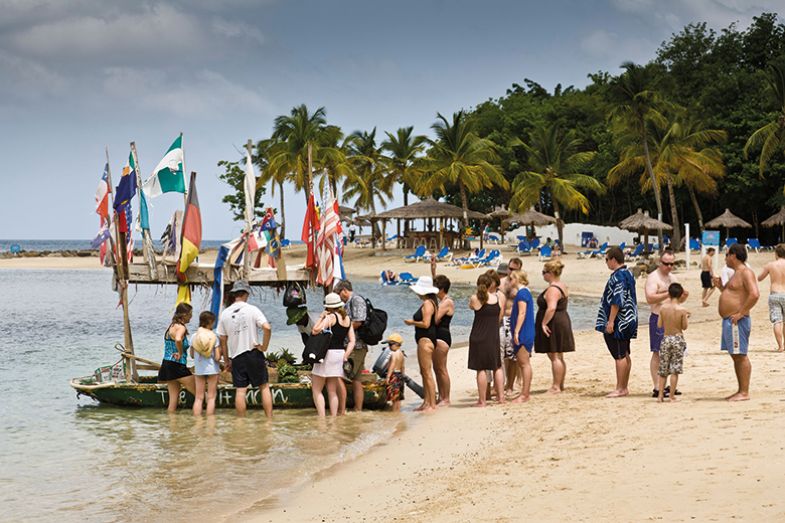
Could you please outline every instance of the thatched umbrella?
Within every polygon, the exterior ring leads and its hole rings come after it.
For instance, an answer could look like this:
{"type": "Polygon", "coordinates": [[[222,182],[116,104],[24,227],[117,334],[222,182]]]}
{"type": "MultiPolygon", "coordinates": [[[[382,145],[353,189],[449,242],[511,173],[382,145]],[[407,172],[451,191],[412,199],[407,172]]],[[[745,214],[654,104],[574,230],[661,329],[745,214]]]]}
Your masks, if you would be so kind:
{"type": "Polygon", "coordinates": [[[504,225],[505,227],[504,219],[511,215],[511,213],[506,207],[502,206],[501,207],[497,207],[487,216],[492,219],[500,218],[500,233],[503,242],[504,236],[504,225]]]}
{"type": "Polygon", "coordinates": [[[633,231],[637,231],[644,236],[644,252],[648,255],[648,238],[650,230],[673,230],[672,226],[654,218],[649,215],[649,211],[643,211],[639,208],[636,213],[623,220],[619,224],[620,228],[633,231]]]}
{"type": "MultiPolygon", "coordinates": [[[[401,219],[429,219],[434,218],[443,220],[446,219],[462,219],[464,215],[463,209],[459,207],[443,202],[439,202],[431,198],[427,198],[419,202],[386,211],[376,214],[371,221],[397,219],[399,228],[401,219]]],[[[476,219],[482,221],[488,220],[488,215],[476,211],[468,210],[467,213],[469,219],[476,219]]],[[[444,232],[440,226],[440,242],[443,242],[442,232],[444,232]]]]}
{"type": "Polygon", "coordinates": [[[782,206],[778,212],[761,223],[765,227],[774,227],[778,225],[782,227],[780,241],[785,241],[785,206],[782,206]]]}
{"type": "Polygon", "coordinates": [[[513,215],[503,221],[503,223],[517,223],[529,226],[531,226],[533,232],[535,226],[542,226],[557,223],[557,219],[551,216],[538,212],[532,207],[525,212],[513,215]]]}
{"type": "Polygon", "coordinates": [[[726,230],[726,240],[729,236],[729,229],[733,227],[752,228],[751,224],[733,214],[726,208],[724,213],[704,224],[704,229],[707,228],[724,227],[726,230]]]}

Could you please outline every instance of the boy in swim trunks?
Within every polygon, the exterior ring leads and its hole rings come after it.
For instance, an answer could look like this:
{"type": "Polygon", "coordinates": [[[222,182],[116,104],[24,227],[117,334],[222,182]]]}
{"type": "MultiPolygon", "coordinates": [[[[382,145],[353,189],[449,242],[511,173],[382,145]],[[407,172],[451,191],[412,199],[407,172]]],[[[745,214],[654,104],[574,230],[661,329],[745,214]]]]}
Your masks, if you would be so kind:
{"type": "MultiPolygon", "coordinates": [[[[684,290],[679,283],[671,283],[668,288],[669,300],[661,306],[657,327],[663,329],[664,334],[660,346],[659,354],[658,385],[658,401],[663,403],[665,395],[665,386],[667,377],[670,376],[670,391],[677,391],[678,376],[683,372],[683,357],[687,346],[683,336],[683,330],[686,330],[690,313],[680,305],[684,290]]],[[[677,401],[676,394],[670,394],[670,401],[677,401]]]]}
{"type": "Polygon", "coordinates": [[[404,399],[404,381],[403,377],[404,371],[404,356],[401,350],[403,339],[399,333],[392,333],[385,342],[389,347],[391,351],[391,355],[387,370],[386,383],[386,387],[387,401],[391,402],[393,411],[399,411],[401,400],[404,399]]]}
{"type": "Polygon", "coordinates": [[[713,271],[713,257],[715,253],[715,247],[709,247],[706,252],[706,254],[701,261],[701,271],[700,275],[702,290],[702,307],[709,307],[708,300],[714,290],[713,279],[714,276],[713,271]]]}

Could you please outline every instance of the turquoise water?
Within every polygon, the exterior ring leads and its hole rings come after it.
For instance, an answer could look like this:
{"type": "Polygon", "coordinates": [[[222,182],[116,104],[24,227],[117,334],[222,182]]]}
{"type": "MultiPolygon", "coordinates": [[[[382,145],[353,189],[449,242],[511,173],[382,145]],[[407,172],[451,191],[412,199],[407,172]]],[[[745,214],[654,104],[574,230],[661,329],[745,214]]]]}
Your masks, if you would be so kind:
{"type": "MultiPolygon", "coordinates": [[[[0,392],[3,398],[0,431],[0,519],[31,521],[93,521],[166,519],[181,522],[208,514],[228,517],[259,502],[274,502],[278,493],[299,484],[316,473],[367,451],[418,418],[411,410],[418,402],[409,390],[404,413],[372,412],[348,415],[337,420],[318,420],[312,411],[276,412],[274,421],[268,423],[261,412],[251,412],[246,419],[237,419],[230,410],[219,411],[215,418],[195,420],[187,410],[170,416],[163,410],[105,408],[86,398],[78,399],[68,383],[71,378],[90,374],[97,367],[118,361],[113,344],[122,341],[122,312],[117,306],[117,295],[110,290],[111,272],[99,270],[0,270],[0,392]],[[230,488],[244,495],[232,496],[230,488]]],[[[175,299],[174,288],[131,286],[129,296],[136,354],[156,361],[161,358],[163,330],[167,327],[175,299]]],[[[374,282],[356,282],[356,289],[390,314],[389,329],[401,332],[410,348],[414,331],[402,323],[419,307],[419,299],[407,288],[382,288],[374,282]]],[[[270,290],[255,290],[252,301],[264,311],[273,326],[272,349],[287,348],[299,355],[302,347],[296,329],[286,326],[281,296],[270,290]]],[[[459,308],[454,321],[454,339],[466,339],[472,315],[464,306],[470,290],[457,288],[454,293],[459,308]]],[[[576,329],[592,327],[597,301],[576,299],[570,307],[576,329]]],[[[407,361],[407,372],[419,382],[413,349],[407,361]]],[[[196,310],[206,307],[208,296],[197,291],[193,299],[196,310]]],[[[309,292],[310,304],[320,303],[316,294],[309,292]]],[[[373,350],[366,363],[370,367],[377,356],[373,350]]]]}

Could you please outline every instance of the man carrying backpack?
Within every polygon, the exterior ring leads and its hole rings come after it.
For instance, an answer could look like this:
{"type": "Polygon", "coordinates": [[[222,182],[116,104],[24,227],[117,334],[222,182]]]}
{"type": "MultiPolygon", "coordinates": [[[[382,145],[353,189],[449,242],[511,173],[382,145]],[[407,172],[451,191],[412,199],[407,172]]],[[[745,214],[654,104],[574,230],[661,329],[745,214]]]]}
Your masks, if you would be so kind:
{"type": "Polygon", "coordinates": [[[362,409],[364,397],[364,391],[360,375],[365,368],[365,360],[368,350],[368,346],[359,333],[360,329],[367,319],[367,309],[366,300],[361,296],[353,292],[352,284],[346,280],[341,280],[334,288],[334,292],[338,294],[343,302],[347,313],[358,336],[356,336],[355,346],[347,363],[352,367],[345,366],[345,377],[352,381],[352,385],[354,397],[354,410],[359,413],[362,409]]]}

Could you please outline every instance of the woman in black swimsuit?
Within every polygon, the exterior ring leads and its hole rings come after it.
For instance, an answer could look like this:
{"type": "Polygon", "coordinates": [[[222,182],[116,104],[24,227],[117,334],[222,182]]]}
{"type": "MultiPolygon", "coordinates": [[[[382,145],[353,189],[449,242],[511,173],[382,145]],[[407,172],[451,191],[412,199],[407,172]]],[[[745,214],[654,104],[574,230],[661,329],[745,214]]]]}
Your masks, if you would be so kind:
{"type": "Polygon", "coordinates": [[[454,314],[455,308],[454,302],[448,294],[451,284],[450,279],[443,275],[437,275],[434,280],[434,285],[438,290],[437,297],[439,301],[436,313],[436,343],[433,358],[433,363],[438,391],[439,406],[446,406],[450,404],[450,379],[447,367],[447,360],[448,352],[452,342],[450,330],[450,324],[454,314]]]}
{"type": "Polygon", "coordinates": [[[439,290],[433,286],[432,279],[428,276],[419,278],[415,284],[410,287],[422,299],[422,304],[411,320],[404,320],[406,324],[415,327],[415,338],[417,345],[418,360],[421,374],[423,380],[424,398],[423,405],[416,410],[429,411],[436,409],[436,385],[433,373],[433,356],[436,340],[436,312],[438,305],[436,294],[439,290]]]}

